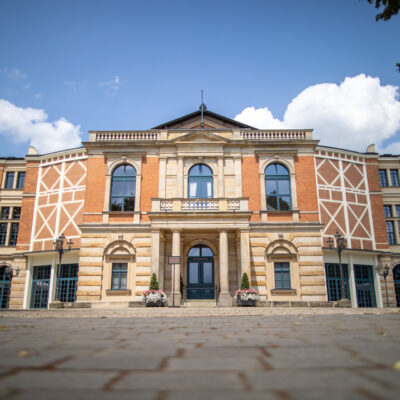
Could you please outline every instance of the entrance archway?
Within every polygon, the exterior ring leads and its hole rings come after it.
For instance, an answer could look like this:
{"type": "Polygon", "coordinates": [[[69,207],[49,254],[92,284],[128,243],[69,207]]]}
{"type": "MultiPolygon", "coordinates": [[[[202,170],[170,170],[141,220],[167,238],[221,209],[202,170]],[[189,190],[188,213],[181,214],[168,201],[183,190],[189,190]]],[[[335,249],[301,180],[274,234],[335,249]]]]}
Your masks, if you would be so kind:
{"type": "Polygon", "coordinates": [[[187,299],[215,299],[214,280],[214,255],[210,247],[201,244],[192,247],[188,252],[187,265],[187,299]]]}

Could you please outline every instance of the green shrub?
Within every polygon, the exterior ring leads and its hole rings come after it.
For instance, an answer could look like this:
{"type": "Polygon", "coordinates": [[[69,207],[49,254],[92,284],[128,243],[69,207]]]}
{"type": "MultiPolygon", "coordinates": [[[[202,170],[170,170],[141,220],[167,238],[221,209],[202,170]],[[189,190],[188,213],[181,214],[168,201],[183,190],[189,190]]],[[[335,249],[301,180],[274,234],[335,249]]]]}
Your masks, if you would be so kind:
{"type": "Polygon", "coordinates": [[[247,273],[244,273],[242,277],[241,286],[241,290],[245,290],[250,289],[250,286],[248,277],[247,273]]]}
{"type": "Polygon", "coordinates": [[[149,290],[159,290],[159,286],[156,275],[157,274],[153,273],[151,278],[150,287],[149,285],[149,290]]]}

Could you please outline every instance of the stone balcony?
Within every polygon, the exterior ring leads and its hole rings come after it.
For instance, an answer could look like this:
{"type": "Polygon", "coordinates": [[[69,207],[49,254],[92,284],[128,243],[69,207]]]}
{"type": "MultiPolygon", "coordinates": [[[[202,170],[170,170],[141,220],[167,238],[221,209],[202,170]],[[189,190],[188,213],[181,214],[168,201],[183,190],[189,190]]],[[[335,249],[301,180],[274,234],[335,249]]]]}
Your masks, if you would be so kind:
{"type": "Polygon", "coordinates": [[[248,212],[248,198],[221,198],[199,199],[175,198],[166,199],[154,198],[152,200],[152,212],[219,212],[248,212]]]}

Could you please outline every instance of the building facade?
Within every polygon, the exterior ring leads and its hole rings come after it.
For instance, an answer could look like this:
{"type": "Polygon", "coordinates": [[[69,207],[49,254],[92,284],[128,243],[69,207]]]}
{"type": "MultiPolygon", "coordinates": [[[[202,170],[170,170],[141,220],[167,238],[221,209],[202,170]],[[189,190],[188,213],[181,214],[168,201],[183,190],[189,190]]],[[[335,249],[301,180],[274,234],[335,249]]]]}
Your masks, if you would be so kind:
{"type": "Polygon", "coordinates": [[[331,249],[329,243],[337,232],[346,239],[346,247],[342,252],[342,272],[345,292],[353,307],[372,307],[395,306],[399,304],[400,224],[399,156],[378,156],[371,146],[363,153],[321,146],[312,136],[312,130],[260,130],[208,111],[202,105],[201,110],[144,131],[89,131],[89,139],[81,148],[40,155],[32,147],[24,159],[0,159],[0,250],[1,308],[20,309],[46,308],[62,304],[79,306],[134,305],[140,303],[142,292],[148,288],[151,274],[156,273],[161,287],[176,305],[210,299],[220,306],[232,306],[244,272],[248,274],[252,287],[258,291],[261,305],[316,306],[333,306],[341,297],[341,272],[335,242],[331,249]],[[54,241],[62,233],[72,241],[71,249],[63,254],[60,269],[58,252],[54,252],[54,241]],[[181,264],[169,265],[167,256],[180,256],[181,264]],[[383,277],[384,266],[390,269],[383,277]]]}

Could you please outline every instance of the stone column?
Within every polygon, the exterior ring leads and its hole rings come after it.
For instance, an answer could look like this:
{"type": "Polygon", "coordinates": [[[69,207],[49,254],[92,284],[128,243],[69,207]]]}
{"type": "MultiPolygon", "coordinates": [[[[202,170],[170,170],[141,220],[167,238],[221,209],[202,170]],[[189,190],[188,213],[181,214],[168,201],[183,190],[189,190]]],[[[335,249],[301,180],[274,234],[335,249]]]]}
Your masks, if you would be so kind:
{"type": "Polygon", "coordinates": [[[218,197],[223,198],[225,197],[224,190],[224,161],[223,157],[219,157],[218,160],[218,197]]]}
{"type": "Polygon", "coordinates": [[[177,197],[179,198],[183,198],[184,196],[184,180],[183,161],[183,157],[178,157],[177,162],[177,197]]]}
{"type": "Polygon", "coordinates": [[[158,280],[159,278],[159,272],[160,250],[160,231],[156,230],[158,231],[152,231],[151,234],[151,274],[156,273],[157,275],[158,280]]]}
{"type": "Polygon", "coordinates": [[[229,276],[228,253],[228,239],[226,230],[220,230],[219,235],[219,249],[220,255],[219,259],[220,279],[220,292],[219,299],[221,307],[228,307],[232,306],[232,300],[231,296],[229,292],[229,276]]]}
{"type": "MultiPolygon", "coordinates": [[[[174,296],[174,301],[175,305],[180,305],[181,298],[180,287],[180,264],[171,265],[172,270],[171,273],[171,283],[174,278],[174,288],[171,287],[171,296],[174,296]]],[[[180,245],[181,245],[180,232],[179,230],[174,230],[172,240],[172,256],[181,256],[180,245]]],[[[171,297],[169,300],[169,305],[172,305],[173,300],[171,297]]]]}
{"type": "MultiPolygon", "coordinates": [[[[241,229],[240,234],[240,247],[241,261],[240,263],[241,275],[240,279],[242,279],[243,273],[247,273],[249,279],[250,285],[251,286],[250,260],[250,249],[249,236],[249,232],[241,229]]],[[[240,281],[239,284],[240,286],[240,281]]]]}
{"type": "Polygon", "coordinates": [[[164,235],[161,235],[160,240],[160,260],[159,265],[158,280],[160,288],[160,289],[165,290],[164,284],[165,268],[165,245],[166,241],[164,235]]]}

